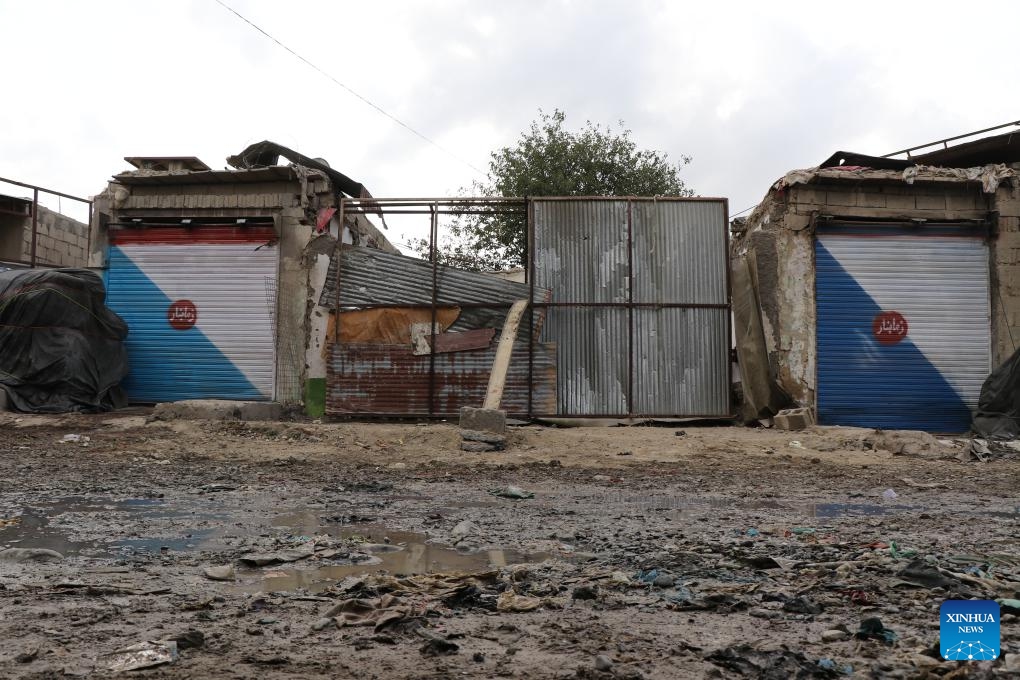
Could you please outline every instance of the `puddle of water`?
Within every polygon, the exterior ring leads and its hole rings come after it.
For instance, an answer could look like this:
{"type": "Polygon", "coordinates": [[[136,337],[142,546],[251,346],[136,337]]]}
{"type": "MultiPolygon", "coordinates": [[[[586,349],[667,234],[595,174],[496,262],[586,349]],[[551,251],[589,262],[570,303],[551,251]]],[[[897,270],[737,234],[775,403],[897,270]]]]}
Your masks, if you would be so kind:
{"type": "MultiPolygon", "coordinates": [[[[321,592],[335,582],[351,576],[358,576],[385,571],[394,575],[408,575],[479,571],[511,564],[541,562],[552,558],[552,554],[543,552],[529,553],[500,549],[467,552],[426,542],[428,537],[422,534],[389,530],[376,524],[362,527],[319,527],[319,531],[306,533],[325,533],[324,529],[338,529],[335,533],[338,537],[349,538],[356,536],[370,542],[362,544],[354,543],[350,548],[372,554],[372,560],[354,564],[337,564],[313,566],[306,562],[272,566],[257,570],[239,571],[240,582],[234,587],[245,592],[289,591],[303,589],[312,592],[321,592]],[[373,543],[389,538],[390,543],[373,543]]],[[[278,517],[273,523],[281,522],[290,515],[278,517]]],[[[292,516],[304,516],[303,512],[292,516]]]]}
{"type": "MultiPolygon", "coordinates": [[[[160,498],[101,499],[81,497],[64,497],[35,502],[22,508],[18,523],[0,529],[0,546],[51,549],[66,555],[82,554],[91,556],[120,557],[133,554],[158,554],[163,549],[180,551],[211,547],[209,541],[216,530],[202,527],[223,518],[218,513],[202,513],[182,508],[171,508],[160,498]],[[101,515],[104,523],[121,514],[125,519],[116,523],[118,527],[128,526],[133,519],[168,520],[174,523],[172,533],[159,536],[144,536],[112,537],[108,539],[73,540],[69,537],[78,532],[71,526],[79,520],[68,520],[69,515],[101,515]]],[[[84,531],[86,535],[102,529],[94,526],[84,531]]]]}
{"type": "Polygon", "coordinates": [[[811,516],[818,518],[832,518],[852,516],[877,516],[900,513],[909,510],[915,509],[914,506],[898,505],[859,504],[851,503],[827,503],[825,504],[813,504],[809,506],[811,516]]]}

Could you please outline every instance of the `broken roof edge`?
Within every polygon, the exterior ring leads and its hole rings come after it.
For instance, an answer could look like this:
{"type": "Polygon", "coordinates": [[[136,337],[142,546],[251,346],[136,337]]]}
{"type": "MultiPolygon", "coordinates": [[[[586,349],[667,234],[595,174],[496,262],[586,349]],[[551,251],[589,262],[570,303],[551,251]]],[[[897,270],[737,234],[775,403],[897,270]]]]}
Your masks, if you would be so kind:
{"type": "Polygon", "coordinates": [[[281,156],[294,164],[318,170],[330,178],[339,191],[353,198],[373,198],[365,186],[342,173],[331,168],[325,160],[311,158],[269,140],[265,140],[248,146],[238,154],[227,157],[227,164],[239,170],[250,170],[260,168],[277,166],[281,156]]]}
{"type": "Polygon", "coordinates": [[[923,165],[912,165],[901,170],[889,169],[879,169],[857,166],[847,166],[817,167],[790,171],[772,185],[770,192],[783,190],[788,187],[815,182],[820,179],[842,181],[900,181],[909,185],[919,181],[934,183],[955,183],[978,182],[982,184],[982,188],[985,193],[994,193],[1001,182],[1018,176],[1017,170],[1009,165],[1002,163],[964,168],[957,168],[923,165]]]}
{"type": "Polygon", "coordinates": [[[220,184],[277,181],[296,179],[295,170],[288,166],[272,166],[248,170],[168,171],[147,169],[122,172],[112,176],[111,182],[127,185],[220,184]]]}

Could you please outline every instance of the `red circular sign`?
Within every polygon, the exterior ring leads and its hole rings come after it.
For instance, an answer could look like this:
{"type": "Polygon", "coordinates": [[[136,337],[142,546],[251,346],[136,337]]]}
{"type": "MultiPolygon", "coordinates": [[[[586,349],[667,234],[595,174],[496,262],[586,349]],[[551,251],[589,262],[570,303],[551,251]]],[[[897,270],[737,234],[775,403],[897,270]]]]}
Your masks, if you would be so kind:
{"type": "Polygon", "coordinates": [[[177,330],[187,330],[191,328],[196,324],[198,315],[196,307],[192,301],[185,299],[174,301],[168,308],[167,313],[167,319],[170,326],[177,330]]]}
{"type": "Polygon", "coordinates": [[[908,332],[908,324],[905,318],[899,312],[893,311],[883,311],[876,315],[873,320],[872,329],[873,335],[879,343],[886,345],[893,345],[898,343],[904,339],[908,332]]]}

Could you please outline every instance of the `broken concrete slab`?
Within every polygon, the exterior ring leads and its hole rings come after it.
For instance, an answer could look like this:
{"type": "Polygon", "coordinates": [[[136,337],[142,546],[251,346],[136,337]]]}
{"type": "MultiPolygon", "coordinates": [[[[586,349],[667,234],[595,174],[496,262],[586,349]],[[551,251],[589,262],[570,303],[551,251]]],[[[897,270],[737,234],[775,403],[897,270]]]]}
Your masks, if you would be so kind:
{"type": "Polygon", "coordinates": [[[217,400],[186,400],[157,404],[152,417],[157,420],[225,420],[248,421],[273,421],[283,419],[285,414],[282,404],[275,402],[264,402],[217,400]]]}
{"type": "Polygon", "coordinates": [[[504,435],[489,432],[465,429],[460,432],[462,439],[466,441],[481,442],[495,446],[500,449],[505,448],[507,440],[504,435]]]}
{"type": "Polygon", "coordinates": [[[502,410],[467,407],[462,407],[460,411],[460,427],[465,430],[488,432],[500,434],[506,434],[506,411],[502,410]]]}
{"type": "Polygon", "coordinates": [[[499,450],[495,445],[482,442],[472,441],[462,441],[459,448],[463,451],[476,453],[489,452],[499,450]]]}
{"type": "Polygon", "coordinates": [[[815,424],[814,410],[810,408],[796,408],[794,409],[785,409],[778,412],[774,417],[774,427],[780,430],[793,431],[802,430],[815,424]]]}

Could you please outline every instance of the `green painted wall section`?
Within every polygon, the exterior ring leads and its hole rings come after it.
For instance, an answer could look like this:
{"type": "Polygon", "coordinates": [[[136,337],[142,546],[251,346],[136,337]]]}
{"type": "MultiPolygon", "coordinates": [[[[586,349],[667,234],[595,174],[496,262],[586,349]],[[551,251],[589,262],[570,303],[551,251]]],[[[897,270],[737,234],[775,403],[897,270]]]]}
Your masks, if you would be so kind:
{"type": "Polygon", "coordinates": [[[312,378],[305,381],[304,396],[305,411],[307,415],[314,418],[320,418],[325,414],[326,378],[312,378]]]}

